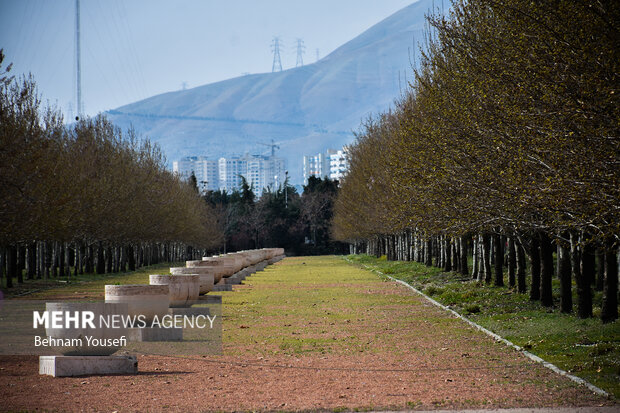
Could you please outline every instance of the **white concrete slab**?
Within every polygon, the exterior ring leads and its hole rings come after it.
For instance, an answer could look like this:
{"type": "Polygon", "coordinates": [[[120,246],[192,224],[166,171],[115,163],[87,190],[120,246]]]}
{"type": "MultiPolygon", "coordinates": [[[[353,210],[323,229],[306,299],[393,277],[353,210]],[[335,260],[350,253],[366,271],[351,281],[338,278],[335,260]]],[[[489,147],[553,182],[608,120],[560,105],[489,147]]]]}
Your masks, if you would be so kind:
{"type": "Polygon", "coordinates": [[[50,375],[54,377],[66,377],[92,375],[123,374],[137,374],[138,370],[138,362],[136,356],[40,356],[39,369],[39,374],[44,375],[50,375]]]}

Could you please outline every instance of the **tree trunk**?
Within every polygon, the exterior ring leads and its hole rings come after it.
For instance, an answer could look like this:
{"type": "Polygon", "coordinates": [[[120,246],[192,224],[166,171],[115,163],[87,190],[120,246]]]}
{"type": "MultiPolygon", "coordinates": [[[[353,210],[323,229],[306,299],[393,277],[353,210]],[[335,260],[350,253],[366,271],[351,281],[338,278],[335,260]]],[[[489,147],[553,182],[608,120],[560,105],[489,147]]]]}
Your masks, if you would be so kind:
{"type": "Polygon", "coordinates": [[[432,266],[432,240],[433,239],[429,238],[426,240],[425,255],[425,265],[429,267],[432,266]]]}
{"type": "Polygon", "coordinates": [[[109,245],[108,247],[106,247],[104,251],[105,255],[105,273],[109,273],[108,274],[112,272],[112,249],[109,245]]]}
{"type": "Polygon", "coordinates": [[[43,276],[43,264],[42,253],[43,251],[42,246],[42,242],[36,242],[36,247],[37,251],[36,258],[36,279],[41,279],[43,276]]]}
{"type": "Polygon", "coordinates": [[[482,234],[482,245],[480,250],[482,257],[482,265],[479,267],[482,272],[481,276],[477,278],[480,280],[484,277],[484,282],[487,284],[491,282],[491,252],[490,237],[486,234],[482,234]]]}
{"type": "Polygon", "coordinates": [[[605,280],[603,302],[601,312],[601,320],[605,323],[615,321],[618,317],[618,266],[616,250],[613,239],[611,239],[606,243],[605,256],[605,280]]]}
{"type": "Polygon", "coordinates": [[[452,247],[451,242],[451,238],[446,236],[445,235],[443,244],[444,246],[444,271],[448,272],[452,270],[451,247],[452,247]]]}
{"type": "Polygon", "coordinates": [[[17,271],[17,252],[15,246],[11,245],[6,249],[6,280],[7,280],[6,284],[7,288],[13,288],[13,279],[16,275],[17,271]]]}
{"type": "Polygon", "coordinates": [[[97,248],[96,269],[96,273],[99,274],[105,274],[105,265],[104,252],[104,248],[102,242],[99,242],[97,248]]]}
{"type": "Polygon", "coordinates": [[[525,253],[523,247],[520,242],[516,242],[515,245],[517,261],[517,270],[516,268],[517,276],[517,286],[518,292],[524,294],[527,292],[526,279],[526,264],[525,253]]]}
{"type": "Polygon", "coordinates": [[[36,274],[36,243],[32,242],[27,245],[26,250],[26,275],[27,279],[31,280],[35,278],[36,274]]]}
{"type": "Polygon", "coordinates": [[[452,238],[452,265],[453,271],[460,271],[460,238],[452,238]]]}
{"type": "Polygon", "coordinates": [[[466,276],[469,274],[468,261],[468,236],[463,236],[460,240],[460,270],[462,275],[466,276]]]}
{"type": "Polygon", "coordinates": [[[508,261],[508,267],[509,287],[515,287],[516,283],[515,273],[516,265],[516,256],[515,245],[513,236],[509,236],[508,239],[507,251],[508,261]]]}
{"type": "MultiPolygon", "coordinates": [[[[561,301],[560,310],[564,313],[572,313],[573,309],[572,296],[571,265],[571,256],[574,264],[575,256],[578,251],[574,251],[573,238],[572,233],[571,236],[570,249],[566,241],[562,240],[558,242],[559,254],[557,258],[558,262],[558,276],[560,280],[561,290],[561,301]]],[[[565,238],[569,234],[564,234],[563,238],[565,238]]]]}
{"type": "Polygon", "coordinates": [[[472,252],[472,279],[478,279],[479,268],[478,263],[479,256],[478,252],[479,248],[478,241],[478,236],[473,237],[472,252]]]}
{"type": "MultiPolygon", "coordinates": [[[[0,247],[0,288],[2,288],[2,279],[6,277],[6,273],[5,269],[6,265],[5,266],[6,258],[6,252],[5,254],[6,249],[4,247],[0,247]]],[[[8,284],[7,287],[8,289],[8,284]]]]}
{"type": "MultiPolygon", "coordinates": [[[[65,257],[64,255],[65,265],[65,274],[67,278],[69,278],[71,274],[70,264],[71,262],[70,252],[71,252],[69,243],[65,243],[64,245],[65,257]]],[[[77,256],[77,251],[74,251],[74,255],[77,256]]]]}
{"type": "Polygon", "coordinates": [[[119,251],[118,247],[113,247],[112,250],[112,270],[114,273],[118,273],[120,269],[120,260],[119,251]]]}
{"type": "Polygon", "coordinates": [[[23,268],[25,267],[24,262],[24,258],[25,254],[21,247],[18,244],[16,247],[16,275],[18,284],[23,284],[23,268]]]}
{"type": "Polygon", "coordinates": [[[502,245],[501,236],[498,232],[497,234],[495,234],[493,239],[495,259],[494,268],[495,272],[494,285],[497,286],[504,286],[503,275],[503,250],[502,245]]]}
{"type": "Polygon", "coordinates": [[[59,272],[59,276],[61,277],[65,276],[65,251],[64,244],[62,243],[58,243],[58,254],[59,272]]]}
{"type": "Polygon", "coordinates": [[[82,260],[81,251],[82,250],[81,246],[81,242],[75,242],[74,265],[74,276],[77,277],[78,273],[80,273],[81,264],[82,260]]]}
{"type": "Polygon", "coordinates": [[[49,272],[52,265],[52,258],[51,260],[52,255],[53,245],[50,249],[50,244],[47,242],[43,242],[43,268],[44,278],[45,280],[49,279],[50,272],[49,274],[49,272]]]}
{"type": "Polygon", "coordinates": [[[52,255],[51,262],[51,275],[53,278],[57,278],[57,270],[58,250],[58,244],[57,242],[53,242],[51,251],[52,255]]]}
{"type": "Polygon", "coordinates": [[[2,287],[2,285],[1,281],[3,277],[7,280],[5,283],[6,288],[10,288],[9,281],[6,270],[6,248],[4,247],[0,247],[0,287],[2,287]]]}
{"type": "Polygon", "coordinates": [[[577,286],[578,303],[577,310],[577,316],[583,319],[592,317],[592,298],[591,281],[583,271],[582,268],[583,263],[582,262],[584,257],[579,247],[579,237],[575,234],[571,234],[571,249],[573,273],[574,274],[577,286]]]}
{"type": "Polygon", "coordinates": [[[596,265],[597,263],[596,270],[597,271],[596,278],[596,291],[604,291],[605,267],[605,256],[603,248],[596,248],[596,265]]]}
{"type": "Polygon", "coordinates": [[[581,271],[587,283],[592,286],[596,284],[596,276],[595,257],[594,248],[592,243],[588,243],[583,246],[582,250],[581,265],[581,271]]]}
{"type": "Polygon", "coordinates": [[[553,248],[551,240],[545,232],[541,232],[540,242],[541,264],[541,304],[544,306],[549,307],[553,306],[552,287],[552,281],[554,273],[553,252],[553,248]]]}
{"type": "Polygon", "coordinates": [[[530,252],[529,256],[530,260],[531,281],[530,296],[530,300],[535,301],[540,300],[540,287],[541,267],[539,243],[538,237],[535,233],[531,239],[530,252]]]}
{"type": "Polygon", "coordinates": [[[482,237],[482,254],[484,273],[484,279],[487,284],[491,282],[492,277],[491,264],[491,247],[490,243],[491,239],[489,235],[485,234],[482,237]]]}
{"type": "Polygon", "coordinates": [[[128,267],[129,271],[135,271],[136,269],[136,264],[135,253],[133,245],[129,245],[128,248],[128,255],[127,253],[128,259],[128,267]]]}

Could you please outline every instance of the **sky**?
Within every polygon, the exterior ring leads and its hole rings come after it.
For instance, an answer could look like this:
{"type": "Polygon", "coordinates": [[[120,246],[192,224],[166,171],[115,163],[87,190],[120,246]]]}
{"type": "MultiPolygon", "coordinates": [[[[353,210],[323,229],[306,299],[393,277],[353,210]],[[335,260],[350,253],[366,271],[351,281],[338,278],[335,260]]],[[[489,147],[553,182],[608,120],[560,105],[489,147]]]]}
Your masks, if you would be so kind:
{"type": "MultiPolygon", "coordinates": [[[[283,69],[294,67],[296,62],[296,39],[302,38],[305,46],[304,63],[316,62],[317,52],[323,57],[391,14],[410,4],[412,0],[106,0],[80,0],[81,18],[82,94],[84,113],[90,116],[161,93],[194,87],[251,73],[271,72],[273,59],[271,44],[274,36],[279,36],[282,44],[281,57],[283,69]]],[[[68,119],[76,116],[75,0],[0,0],[0,46],[6,55],[4,64],[13,63],[12,75],[32,74],[44,103],[58,107],[68,119]]]]}

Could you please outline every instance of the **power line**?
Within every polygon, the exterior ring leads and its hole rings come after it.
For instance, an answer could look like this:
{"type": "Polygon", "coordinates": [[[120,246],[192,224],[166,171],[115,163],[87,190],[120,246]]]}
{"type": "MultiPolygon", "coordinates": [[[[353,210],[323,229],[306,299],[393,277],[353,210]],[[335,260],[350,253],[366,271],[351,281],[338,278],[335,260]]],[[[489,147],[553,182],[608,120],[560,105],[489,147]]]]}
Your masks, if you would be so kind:
{"type": "Polygon", "coordinates": [[[277,37],[274,37],[272,41],[271,48],[273,55],[272,72],[281,71],[282,71],[282,67],[280,55],[280,38],[276,36],[277,37]]]}

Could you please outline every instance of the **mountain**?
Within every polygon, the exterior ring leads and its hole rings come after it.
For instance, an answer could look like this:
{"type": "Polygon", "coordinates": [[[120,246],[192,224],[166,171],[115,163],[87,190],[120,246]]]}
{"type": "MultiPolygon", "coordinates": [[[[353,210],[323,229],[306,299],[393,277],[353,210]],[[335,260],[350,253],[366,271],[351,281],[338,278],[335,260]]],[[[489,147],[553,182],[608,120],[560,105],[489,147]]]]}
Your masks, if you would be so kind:
{"type": "Polygon", "coordinates": [[[252,151],[268,152],[269,148],[258,145],[273,140],[281,147],[275,153],[286,158],[293,184],[301,182],[303,154],[312,154],[354,142],[353,133],[371,113],[387,110],[406,84],[405,76],[411,79],[411,65],[424,29],[425,14],[432,6],[432,0],[422,0],[400,10],[372,27],[315,63],[279,72],[247,75],[182,91],[171,92],[151,97],[107,112],[108,118],[123,128],[132,127],[161,146],[169,161],[190,155],[204,155],[215,158],[252,151]]]}

